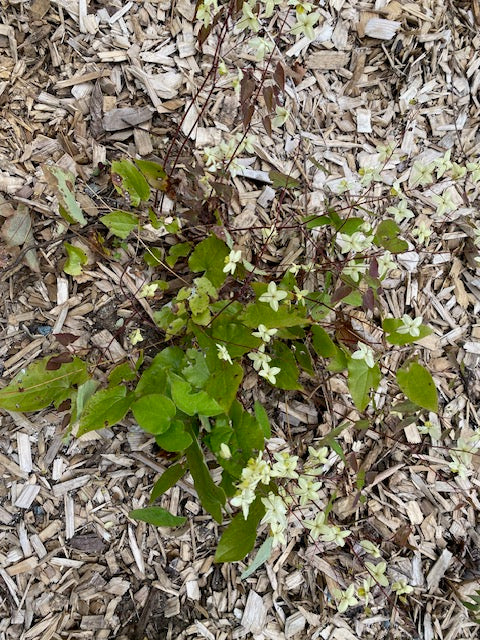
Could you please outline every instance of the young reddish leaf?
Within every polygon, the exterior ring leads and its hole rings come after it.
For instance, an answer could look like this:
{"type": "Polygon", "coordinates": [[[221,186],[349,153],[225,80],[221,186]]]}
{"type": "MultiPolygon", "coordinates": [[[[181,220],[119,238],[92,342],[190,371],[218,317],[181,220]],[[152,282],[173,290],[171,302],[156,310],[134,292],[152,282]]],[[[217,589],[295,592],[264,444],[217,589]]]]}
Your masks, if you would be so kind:
{"type": "Polygon", "coordinates": [[[332,296],[332,304],[334,304],[342,300],[343,299],[352,292],[353,288],[347,285],[340,285],[335,291],[332,296]]]}
{"type": "Polygon", "coordinates": [[[268,112],[273,112],[275,109],[275,102],[274,88],[271,86],[267,86],[263,88],[263,95],[268,112]]]}
{"type": "Polygon", "coordinates": [[[53,334],[55,338],[61,345],[66,347],[67,346],[75,341],[80,337],[73,334],[65,332],[61,333],[53,334]]]}
{"type": "Polygon", "coordinates": [[[363,294],[362,303],[365,310],[369,310],[373,312],[374,308],[374,296],[372,288],[368,288],[366,292],[363,294]]]}
{"type": "Polygon", "coordinates": [[[274,81],[282,92],[284,91],[285,83],[285,74],[284,69],[281,63],[279,62],[278,62],[275,69],[273,76],[274,81]]]}
{"type": "Polygon", "coordinates": [[[269,116],[265,116],[262,120],[267,135],[271,136],[272,134],[271,118],[269,116]]]}
{"type": "Polygon", "coordinates": [[[251,68],[245,72],[240,85],[240,103],[243,109],[246,104],[248,104],[255,90],[256,83],[251,68]]]}
{"type": "Polygon", "coordinates": [[[243,124],[245,129],[247,129],[250,123],[254,113],[254,106],[251,104],[247,105],[242,105],[242,118],[243,124]]]}
{"type": "Polygon", "coordinates": [[[62,366],[60,365],[69,363],[73,361],[73,357],[69,352],[65,352],[58,355],[51,357],[46,364],[46,371],[55,371],[59,369],[62,366]]]}

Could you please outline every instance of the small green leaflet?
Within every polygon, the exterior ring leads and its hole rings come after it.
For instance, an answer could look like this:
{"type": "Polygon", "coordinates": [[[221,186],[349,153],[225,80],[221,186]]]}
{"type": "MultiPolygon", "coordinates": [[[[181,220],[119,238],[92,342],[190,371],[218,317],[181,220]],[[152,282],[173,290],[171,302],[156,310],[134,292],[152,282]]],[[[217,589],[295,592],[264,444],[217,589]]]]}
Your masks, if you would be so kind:
{"type": "Polygon", "coordinates": [[[387,333],[386,338],[387,342],[394,345],[403,345],[412,343],[425,337],[432,334],[432,329],[424,324],[420,325],[419,330],[419,336],[411,336],[410,333],[398,333],[398,328],[404,325],[401,318],[386,318],[382,324],[383,330],[387,333]]]}
{"type": "Polygon", "coordinates": [[[374,238],[374,243],[378,246],[380,246],[392,253],[402,253],[408,249],[408,243],[398,237],[401,231],[397,224],[392,220],[383,220],[378,226],[374,238]]]}
{"type": "Polygon", "coordinates": [[[153,525],[159,527],[175,527],[184,524],[187,520],[185,517],[175,516],[165,509],[160,507],[148,507],[146,508],[133,510],[129,512],[129,517],[135,520],[139,520],[153,525]]]}
{"type": "Polygon", "coordinates": [[[253,561],[248,568],[243,571],[240,577],[241,581],[247,578],[251,575],[261,566],[268,560],[271,554],[273,542],[273,537],[267,537],[258,550],[256,555],[253,561]]]}
{"type": "Polygon", "coordinates": [[[241,560],[253,549],[257,534],[257,527],[265,512],[265,508],[258,495],[255,500],[250,506],[248,518],[245,520],[241,512],[234,517],[223,533],[218,544],[214,558],[215,562],[232,562],[241,560]]]}
{"type": "Polygon", "coordinates": [[[141,397],[133,403],[131,409],[140,427],[146,431],[155,435],[159,435],[164,433],[169,429],[172,419],[175,415],[176,411],[175,405],[170,398],[161,394],[149,394],[141,397]]]}
{"type": "Polygon", "coordinates": [[[173,374],[169,374],[169,378],[171,385],[171,392],[174,403],[183,412],[190,416],[197,414],[205,416],[214,416],[223,413],[223,408],[212,398],[204,391],[193,392],[192,387],[188,382],[173,374]]]}
{"type": "Polygon", "coordinates": [[[133,206],[137,208],[141,201],[147,201],[150,196],[150,188],[145,178],[135,166],[133,163],[128,160],[124,159],[119,161],[113,161],[111,167],[112,183],[118,193],[124,197],[128,198],[133,206]]]}
{"type": "Polygon", "coordinates": [[[80,417],[78,436],[82,435],[93,430],[101,429],[115,424],[123,419],[129,409],[134,395],[128,392],[125,386],[117,386],[98,391],[89,398],[80,417]]]}
{"type": "Polygon", "coordinates": [[[254,408],[255,416],[259,425],[262,429],[265,438],[268,439],[271,437],[271,429],[267,413],[263,406],[257,401],[255,401],[254,408]]]}
{"type": "Polygon", "coordinates": [[[52,357],[48,356],[33,363],[26,369],[22,369],[7,386],[0,390],[0,407],[12,411],[28,412],[42,409],[53,403],[57,406],[72,394],[74,385],[80,385],[89,379],[86,363],[76,357],[54,369],[48,369],[52,357]]]}
{"type": "Polygon", "coordinates": [[[366,408],[370,400],[370,390],[376,390],[381,380],[381,374],[379,366],[376,363],[373,368],[369,368],[364,360],[358,360],[350,358],[348,365],[348,385],[351,395],[356,407],[361,411],[366,408]]]}
{"type": "Polygon", "coordinates": [[[280,306],[278,311],[274,311],[269,304],[261,302],[257,302],[248,305],[240,317],[240,319],[247,327],[256,328],[262,323],[267,329],[274,328],[284,328],[309,324],[309,320],[305,319],[305,310],[302,312],[290,309],[286,306],[280,306]]]}
{"type": "Polygon", "coordinates": [[[126,239],[132,230],[138,227],[139,221],[138,217],[132,213],[120,210],[117,210],[98,218],[109,230],[113,235],[122,239],[126,239]]]}
{"type": "Polygon", "coordinates": [[[135,162],[137,166],[152,188],[165,192],[168,185],[168,177],[163,167],[158,163],[152,161],[136,159],[135,162]]]}
{"type": "Polygon", "coordinates": [[[434,412],[438,412],[438,398],[435,384],[431,375],[424,367],[415,362],[412,362],[408,365],[403,367],[396,373],[397,382],[401,390],[407,397],[410,400],[419,406],[434,412]]]}
{"type": "Polygon", "coordinates": [[[82,271],[82,266],[87,264],[88,260],[87,256],[83,250],[75,246],[65,242],[64,247],[67,254],[67,259],[64,264],[63,271],[69,275],[73,276],[77,276],[81,275],[82,271]]]}
{"type": "Polygon", "coordinates": [[[153,503],[158,498],[175,485],[186,472],[186,468],[182,465],[177,463],[169,467],[155,483],[150,496],[150,503],[153,503]]]}
{"type": "Polygon", "coordinates": [[[292,177],[275,170],[271,170],[269,173],[269,177],[272,182],[273,188],[294,188],[299,187],[300,183],[298,180],[292,177]]]}
{"type": "Polygon", "coordinates": [[[207,279],[217,288],[225,281],[227,274],[222,271],[225,265],[225,259],[229,253],[227,245],[221,240],[214,235],[211,235],[196,246],[188,261],[188,265],[192,271],[197,272],[204,271],[207,279]]]}
{"type": "Polygon", "coordinates": [[[202,452],[191,428],[189,433],[192,437],[192,443],[185,452],[190,473],[191,473],[198,496],[203,507],[218,523],[222,523],[222,508],[225,503],[225,493],[221,488],[214,484],[208,468],[206,465],[202,452]]]}
{"type": "Polygon", "coordinates": [[[75,176],[71,172],[55,166],[43,165],[42,170],[48,184],[52,189],[57,198],[59,205],[59,211],[61,216],[70,223],[78,223],[81,227],[86,226],[87,222],[78,203],[75,198],[74,194],[75,176]]]}
{"type": "Polygon", "coordinates": [[[192,437],[185,429],[185,423],[176,419],[172,421],[168,430],[162,434],[156,436],[156,442],[163,450],[171,452],[179,452],[188,448],[192,442],[192,437]]]}
{"type": "Polygon", "coordinates": [[[314,349],[317,354],[322,357],[334,357],[336,353],[336,349],[335,345],[332,340],[328,334],[323,328],[317,325],[311,327],[312,341],[314,349]]]}

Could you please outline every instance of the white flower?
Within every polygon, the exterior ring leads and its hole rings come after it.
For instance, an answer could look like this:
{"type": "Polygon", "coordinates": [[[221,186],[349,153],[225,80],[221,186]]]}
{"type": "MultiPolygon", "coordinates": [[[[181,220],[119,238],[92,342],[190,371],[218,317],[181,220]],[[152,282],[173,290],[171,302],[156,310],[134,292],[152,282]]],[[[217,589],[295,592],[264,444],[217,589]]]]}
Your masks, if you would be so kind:
{"type": "Polygon", "coordinates": [[[439,179],[448,171],[452,168],[452,163],[450,160],[451,152],[451,148],[440,158],[436,159],[433,163],[435,165],[437,174],[437,179],[439,179]]]}
{"type": "Polygon", "coordinates": [[[266,363],[264,363],[262,368],[259,372],[259,375],[269,381],[274,386],[276,382],[276,377],[282,370],[278,367],[271,367],[266,363]]]}
{"type": "Polygon", "coordinates": [[[328,530],[328,525],[325,525],[325,512],[319,512],[313,521],[308,520],[303,523],[306,528],[310,529],[310,534],[311,538],[315,541],[324,531],[328,530]]]}
{"type": "Polygon", "coordinates": [[[338,601],[337,610],[339,613],[343,613],[351,606],[355,606],[358,601],[354,595],[355,591],[355,585],[351,584],[345,591],[338,589],[333,589],[332,594],[338,601]]]}
{"type": "Polygon", "coordinates": [[[224,360],[231,364],[233,364],[231,357],[227,349],[224,345],[220,344],[216,344],[218,351],[218,357],[220,360],[224,360]]]}
{"type": "Polygon", "coordinates": [[[375,565],[369,562],[365,562],[365,567],[368,571],[370,575],[375,581],[375,582],[384,587],[388,586],[388,578],[384,575],[387,567],[386,561],[383,561],[375,565]]]}
{"type": "Polygon", "coordinates": [[[422,316],[412,319],[406,314],[402,316],[402,321],[403,325],[396,329],[397,333],[404,334],[408,334],[414,337],[418,337],[420,334],[420,327],[422,323],[423,318],[422,316]]]}
{"type": "Polygon", "coordinates": [[[246,489],[237,493],[230,501],[233,506],[240,507],[242,508],[243,516],[245,520],[248,518],[249,511],[249,507],[255,499],[255,494],[254,490],[250,489],[246,489]]]}
{"type": "Polygon", "coordinates": [[[469,172],[471,172],[471,180],[475,183],[477,183],[480,179],[480,163],[476,162],[466,163],[466,167],[469,172]]]}
{"type": "Polygon", "coordinates": [[[251,6],[245,1],[242,6],[242,11],[243,15],[241,19],[237,22],[236,26],[236,30],[240,32],[247,29],[256,33],[260,30],[260,24],[257,17],[253,12],[251,6]]]}
{"type": "Polygon", "coordinates": [[[298,487],[293,489],[293,493],[299,497],[299,502],[301,506],[305,506],[309,502],[314,502],[318,500],[319,496],[318,492],[322,486],[322,482],[315,482],[310,478],[305,476],[301,476],[298,481],[298,487]]]}
{"type": "Polygon", "coordinates": [[[425,165],[420,162],[415,162],[412,168],[409,181],[409,186],[413,187],[421,185],[423,186],[429,184],[433,182],[433,172],[435,168],[434,164],[425,165]]]}
{"type": "Polygon", "coordinates": [[[259,301],[262,302],[268,303],[274,311],[278,311],[279,307],[279,302],[287,297],[288,293],[285,291],[277,289],[277,285],[272,280],[269,284],[266,292],[259,297],[259,301]]]}
{"type": "Polygon", "coordinates": [[[129,339],[130,343],[134,346],[138,343],[142,341],[144,339],[141,333],[140,329],[137,328],[130,334],[129,339]]]}
{"type": "Polygon", "coordinates": [[[242,253],[239,249],[238,251],[232,250],[229,254],[225,259],[225,265],[223,269],[223,273],[229,273],[233,275],[237,267],[237,265],[242,259],[242,253]]]}
{"type": "Polygon", "coordinates": [[[276,116],[272,120],[271,124],[273,128],[278,128],[284,125],[290,116],[290,112],[284,107],[277,105],[275,110],[276,116]]]}
{"type": "Polygon", "coordinates": [[[396,206],[387,207],[386,211],[394,216],[395,221],[398,225],[404,220],[410,219],[414,217],[414,213],[408,208],[408,203],[406,199],[402,198],[396,206]]]}
{"type": "Polygon", "coordinates": [[[361,252],[371,247],[372,243],[372,236],[367,236],[358,230],[351,235],[339,233],[336,238],[336,243],[339,245],[341,253],[349,253],[350,251],[361,252]]]}
{"type": "Polygon", "coordinates": [[[448,190],[441,195],[436,194],[432,195],[432,200],[436,206],[436,214],[441,215],[454,211],[457,205],[453,202],[451,192],[448,190]]]}
{"type": "Polygon", "coordinates": [[[392,259],[392,255],[390,251],[386,250],[385,253],[377,258],[377,262],[379,271],[379,277],[380,279],[387,275],[389,271],[397,266],[395,261],[392,259]]]}
{"type": "Polygon", "coordinates": [[[334,542],[338,546],[345,546],[345,538],[350,535],[351,531],[347,530],[341,530],[339,526],[335,525],[326,525],[324,529],[321,533],[322,541],[325,542],[334,542]]]}
{"type": "Polygon", "coordinates": [[[286,524],[286,518],[287,508],[282,498],[269,491],[268,496],[260,499],[265,507],[266,511],[261,523],[273,523],[278,522],[286,524]]]}
{"type": "Polygon", "coordinates": [[[272,548],[276,548],[278,546],[286,544],[285,531],[285,527],[283,523],[279,522],[272,522],[270,525],[270,531],[273,538],[272,544],[272,548]]]}
{"type": "Polygon", "coordinates": [[[152,283],[150,284],[145,284],[140,291],[138,297],[141,298],[146,298],[153,297],[158,287],[158,283],[152,283]]]}
{"type": "Polygon", "coordinates": [[[257,37],[253,38],[249,41],[249,46],[255,53],[255,60],[261,61],[273,50],[274,44],[268,40],[264,38],[257,37]]]}
{"type": "Polygon", "coordinates": [[[359,175],[361,176],[360,180],[360,184],[367,187],[370,186],[373,181],[379,181],[382,179],[378,167],[364,167],[359,169],[359,175]]]}
{"type": "Polygon", "coordinates": [[[430,435],[431,439],[436,441],[440,440],[441,436],[441,427],[437,417],[432,413],[432,418],[425,421],[423,425],[417,425],[417,429],[419,433],[425,435],[425,434],[430,435]]]}
{"type": "Polygon", "coordinates": [[[373,368],[375,366],[374,355],[372,348],[367,345],[363,343],[358,343],[358,350],[352,354],[352,359],[365,361],[365,362],[369,368],[373,368]]]}
{"type": "Polygon", "coordinates": [[[381,557],[381,553],[379,549],[375,544],[368,540],[361,540],[359,544],[366,552],[375,558],[379,558],[381,557]]]}
{"type": "Polygon", "coordinates": [[[361,276],[365,274],[368,268],[366,264],[362,262],[358,262],[358,263],[351,259],[343,269],[342,272],[345,275],[351,277],[354,282],[358,282],[361,276]]]}
{"type": "Polygon", "coordinates": [[[404,578],[400,580],[395,582],[391,585],[392,590],[398,595],[409,594],[413,592],[413,587],[407,583],[407,582],[404,578]]]}
{"type": "Polygon", "coordinates": [[[314,27],[318,21],[320,16],[318,13],[308,13],[304,12],[300,13],[297,11],[296,18],[297,16],[297,22],[291,30],[292,35],[303,34],[312,42],[315,38],[315,34],[314,27]]]}
{"type": "Polygon", "coordinates": [[[232,455],[229,446],[225,443],[221,443],[220,448],[220,457],[226,460],[231,459],[232,455]]]}
{"type": "Polygon", "coordinates": [[[257,331],[252,333],[253,336],[258,337],[265,343],[269,343],[271,338],[279,331],[276,328],[268,329],[265,325],[261,324],[258,327],[257,331]]]}
{"type": "Polygon", "coordinates": [[[428,227],[424,221],[421,221],[417,227],[412,230],[412,235],[417,239],[419,244],[428,244],[429,237],[432,235],[432,231],[428,227]]]}
{"type": "Polygon", "coordinates": [[[304,298],[310,293],[312,293],[308,290],[304,289],[305,290],[301,290],[296,286],[294,286],[294,294],[299,304],[304,304],[304,298]]]}
{"type": "Polygon", "coordinates": [[[259,347],[257,351],[254,351],[247,354],[248,358],[252,360],[254,369],[258,371],[265,365],[271,361],[271,357],[265,353],[265,346],[264,344],[259,347]]]}
{"type": "Polygon", "coordinates": [[[292,456],[287,452],[277,453],[279,452],[273,454],[276,461],[272,467],[271,477],[275,477],[295,479],[299,477],[296,471],[298,460],[298,456],[292,456]]]}

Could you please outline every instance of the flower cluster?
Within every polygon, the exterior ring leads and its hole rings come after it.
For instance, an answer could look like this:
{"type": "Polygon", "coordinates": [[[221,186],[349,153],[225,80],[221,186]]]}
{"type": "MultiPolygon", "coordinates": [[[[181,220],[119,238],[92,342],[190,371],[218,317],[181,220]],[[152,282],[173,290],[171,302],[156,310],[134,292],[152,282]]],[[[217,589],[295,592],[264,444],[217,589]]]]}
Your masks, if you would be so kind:
{"type": "Polygon", "coordinates": [[[214,173],[226,167],[233,178],[243,169],[243,165],[237,161],[237,156],[244,152],[253,153],[254,150],[253,145],[255,141],[255,137],[251,135],[244,136],[240,133],[231,137],[229,141],[222,141],[220,144],[213,147],[205,147],[203,152],[204,156],[205,167],[209,173],[214,173]]]}

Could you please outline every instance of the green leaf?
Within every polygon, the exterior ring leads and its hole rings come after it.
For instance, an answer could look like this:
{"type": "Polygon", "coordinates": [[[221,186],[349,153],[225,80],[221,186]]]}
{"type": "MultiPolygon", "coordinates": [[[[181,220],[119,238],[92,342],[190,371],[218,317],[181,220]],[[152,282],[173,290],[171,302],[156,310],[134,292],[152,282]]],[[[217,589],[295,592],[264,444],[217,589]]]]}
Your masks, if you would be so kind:
{"type": "Polygon", "coordinates": [[[173,245],[169,250],[168,255],[166,259],[167,264],[172,268],[174,267],[177,261],[181,257],[186,257],[190,253],[192,245],[190,242],[185,242],[173,245]]]}
{"type": "Polygon", "coordinates": [[[75,198],[74,194],[75,176],[70,171],[54,166],[43,165],[42,170],[48,184],[54,192],[57,198],[59,205],[59,211],[61,216],[70,223],[78,223],[81,227],[86,226],[87,222],[78,203],[75,198]]]}
{"type": "Polygon", "coordinates": [[[207,278],[217,289],[225,280],[227,274],[222,271],[225,265],[225,259],[229,253],[227,245],[215,235],[211,235],[196,246],[188,261],[190,269],[195,272],[199,272],[204,271],[207,278]]]}
{"type": "Polygon", "coordinates": [[[258,550],[256,555],[253,561],[248,568],[243,571],[240,577],[241,581],[247,578],[251,575],[261,566],[268,560],[271,554],[273,542],[273,537],[267,537],[258,550]]]}
{"type": "Polygon", "coordinates": [[[231,420],[231,424],[239,446],[242,451],[245,462],[252,457],[254,451],[264,449],[264,433],[261,426],[254,416],[242,408],[241,404],[237,399],[233,404],[229,414],[231,420]]]}
{"type": "Polygon", "coordinates": [[[311,329],[312,337],[312,343],[315,351],[319,356],[324,357],[334,357],[336,353],[336,347],[334,343],[326,331],[321,327],[317,325],[313,325],[311,329]]]}
{"type": "Polygon", "coordinates": [[[83,250],[65,241],[64,246],[67,255],[67,259],[62,270],[66,273],[72,276],[77,276],[81,275],[82,271],[82,265],[87,264],[88,260],[87,256],[83,250]]]}
{"type": "Polygon", "coordinates": [[[124,381],[128,381],[132,380],[136,378],[136,371],[132,370],[131,364],[128,362],[123,362],[112,369],[108,375],[108,381],[110,387],[115,386],[119,384],[124,381]]]}
{"type": "Polygon", "coordinates": [[[165,192],[168,185],[168,177],[163,167],[159,163],[147,160],[136,159],[135,162],[137,166],[152,188],[165,192]]]}
{"type": "Polygon", "coordinates": [[[344,351],[339,347],[335,346],[335,354],[328,364],[327,369],[333,372],[340,372],[346,370],[348,366],[348,360],[346,355],[344,351]]]}
{"type": "Polygon", "coordinates": [[[269,362],[270,367],[278,367],[282,370],[276,376],[276,380],[275,387],[287,390],[303,389],[302,387],[298,382],[299,373],[294,354],[287,345],[279,341],[276,341],[273,346],[273,357],[271,362],[269,362]]]}
{"type": "Polygon", "coordinates": [[[258,495],[255,500],[250,506],[248,518],[245,520],[242,513],[237,514],[232,520],[221,536],[215,555],[214,562],[232,562],[242,560],[254,547],[257,535],[257,527],[265,512],[265,508],[258,495]]]}
{"type": "Polygon", "coordinates": [[[337,227],[337,231],[344,234],[351,235],[357,231],[366,221],[362,218],[348,218],[342,221],[341,225],[337,227]]]}
{"type": "Polygon", "coordinates": [[[187,459],[188,467],[193,479],[198,496],[203,507],[218,523],[222,523],[222,508],[225,503],[225,493],[221,488],[214,484],[208,468],[205,463],[203,455],[193,432],[190,427],[190,434],[192,437],[192,443],[185,453],[187,459]]]}
{"type": "Polygon", "coordinates": [[[152,394],[144,395],[133,403],[131,409],[140,427],[144,430],[155,435],[163,434],[169,429],[172,420],[176,413],[176,408],[171,399],[164,395],[156,393],[152,394]]]}
{"type": "Polygon", "coordinates": [[[171,452],[179,452],[188,448],[192,442],[192,438],[190,434],[185,431],[185,423],[180,420],[174,419],[176,420],[172,420],[171,425],[165,433],[156,436],[156,442],[163,450],[171,452]]]}
{"type": "Polygon", "coordinates": [[[171,386],[171,394],[176,406],[187,415],[192,416],[196,414],[206,416],[214,416],[223,413],[223,408],[212,398],[204,391],[192,392],[192,386],[185,380],[173,374],[169,374],[169,378],[171,386]]]}
{"type": "Polygon", "coordinates": [[[403,345],[412,343],[425,337],[432,334],[432,329],[424,324],[420,325],[419,330],[419,336],[411,336],[409,333],[405,334],[396,332],[399,327],[403,326],[403,322],[401,318],[386,318],[382,324],[383,330],[387,333],[386,338],[387,342],[394,345],[403,345]]]}
{"type": "Polygon", "coordinates": [[[217,367],[212,371],[205,387],[205,391],[220,405],[225,412],[228,412],[234,400],[243,377],[243,368],[237,363],[230,364],[217,358],[217,367]]]}
{"type": "Polygon", "coordinates": [[[170,466],[155,483],[150,496],[150,503],[152,503],[177,483],[186,472],[186,468],[181,464],[177,463],[170,466]]]}
{"type": "Polygon", "coordinates": [[[295,309],[290,309],[286,306],[279,306],[278,311],[274,311],[269,304],[259,302],[255,302],[247,306],[245,310],[241,315],[239,319],[248,327],[252,328],[256,328],[262,323],[267,329],[274,328],[284,328],[309,324],[309,320],[305,319],[305,311],[299,311],[295,309]]]}
{"type": "Polygon", "coordinates": [[[144,370],[136,387],[135,392],[137,397],[148,394],[164,393],[167,387],[166,380],[166,372],[169,371],[179,373],[185,363],[185,356],[183,351],[178,347],[169,347],[156,354],[148,368],[144,370]]]}
{"type": "Polygon", "coordinates": [[[348,385],[351,395],[356,407],[361,411],[366,408],[370,400],[370,389],[376,390],[381,380],[381,373],[377,363],[373,368],[369,368],[364,360],[358,360],[350,358],[348,365],[348,385]]]}
{"type": "Polygon", "coordinates": [[[187,518],[174,515],[162,507],[148,507],[146,508],[138,509],[130,511],[129,514],[130,518],[148,523],[158,527],[175,527],[183,524],[186,522],[187,518]]]}
{"type": "Polygon", "coordinates": [[[33,363],[18,373],[8,385],[0,390],[0,407],[12,411],[26,412],[42,409],[54,402],[56,406],[71,395],[74,385],[80,385],[88,380],[87,364],[78,358],[74,357],[71,362],[67,362],[54,369],[47,368],[52,357],[48,356],[33,363]]]}
{"type": "Polygon", "coordinates": [[[101,429],[115,424],[123,419],[129,409],[134,395],[128,392],[125,386],[117,386],[98,391],[89,398],[81,415],[78,432],[78,437],[93,430],[101,429]]]}
{"type": "Polygon", "coordinates": [[[424,367],[415,362],[411,362],[409,365],[405,366],[398,370],[396,376],[399,387],[409,400],[415,403],[419,406],[434,412],[438,412],[438,398],[435,384],[431,375],[424,367]]]}
{"type": "Polygon", "coordinates": [[[213,324],[211,334],[212,346],[217,352],[216,343],[224,344],[227,348],[231,357],[236,358],[240,357],[249,351],[258,348],[262,343],[261,339],[252,335],[251,329],[238,322],[233,322],[228,318],[223,318],[220,315],[219,320],[222,320],[213,324]]]}
{"type": "Polygon", "coordinates": [[[307,373],[312,376],[314,375],[314,371],[311,358],[309,351],[306,346],[302,341],[295,341],[292,346],[294,348],[294,352],[295,358],[299,366],[307,373]]]}
{"type": "Polygon", "coordinates": [[[398,238],[401,231],[398,225],[392,220],[383,220],[378,226],[374,238],[374,243],[393,253],[402,253],[408,249],[408,243],[405,241],[398,238]]]}
{"type": "Polygon", "coordinates": [[[99,219],[109,230],[113,235],[122,239],[126,239],[132,230],[138,227],[139,223],[138,216],[130,212],[119,210],[117,210],[100,217],[99,219]]]}
{"type": "Polygon", "coordinates": [[[269,173],[269,177],[272,182],[272,188],[297,188],[301,183],[296,179],[280,172],[272,169],[269,173]]]}
{"type": "Polygon", "coordinates": [[[263,406],[257,401],[255,401],[254,406],[255,417],[256,417],[258,423],[261,427],[265,438],[268,439],[271,437],[271,429],[267,413],[263,406]]]}
{"type": "Polygon", "coordinates": [[[147,201],[150,196],[150,188],[145,178],[135,166],[133,163],[128,160],[124,159],[119,161],[113,161],[111,165],[112,183],[118,193],[130,200],[132,206],[137,207],[141,201],[147,201]]]}
{"type": "Polygon", "coordinates": [[[332,221],[329,216],[323,215],[317,216],[308,216],[303,219],[303,221],[306,225],[307,229],[312,229],[317,227],[322,226],[330,225],[332,221]]]}

